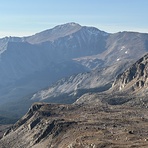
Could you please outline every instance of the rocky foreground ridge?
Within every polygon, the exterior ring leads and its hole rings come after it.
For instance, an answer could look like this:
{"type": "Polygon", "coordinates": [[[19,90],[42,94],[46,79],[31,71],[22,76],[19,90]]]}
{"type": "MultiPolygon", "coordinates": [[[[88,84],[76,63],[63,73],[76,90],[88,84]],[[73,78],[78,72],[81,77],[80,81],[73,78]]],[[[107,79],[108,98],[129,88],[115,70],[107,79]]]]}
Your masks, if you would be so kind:
{"type": "Polygon", "coordinates": [[[126,105],[118,106],[108,105],[99,100],[98,102],[91,105],[83,104],[67,105],[53,104],[35,103],[29,110],[27,114],[23,117],[6,132],[3,137],[0,141],[1,148],[9,148],[7,147],[16,148],[41,148],[39,147],[48,148],[87,148],[116,147],[137,147],[148,148],[148,113],[146,108],[131,107],[126,105]]]}

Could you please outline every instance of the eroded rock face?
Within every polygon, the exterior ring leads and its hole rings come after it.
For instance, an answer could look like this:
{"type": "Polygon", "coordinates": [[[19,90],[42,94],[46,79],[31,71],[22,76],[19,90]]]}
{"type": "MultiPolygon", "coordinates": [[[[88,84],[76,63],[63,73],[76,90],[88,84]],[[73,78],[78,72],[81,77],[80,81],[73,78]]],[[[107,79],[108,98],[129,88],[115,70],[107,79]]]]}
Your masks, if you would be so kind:
{"type": "MultiPolygon", "coordinates": [[[[34,112],[35,112],[40,109],[43,104],[38,104],[40,103],[36,104],[36,103],[32,105],[29,110],[24,117],[23,117],[19,120],[9,129],[4,133],[4,137],[5,136],[11,132],[15,131],[15,130],[24,124],[33,116],[34,112]]],[[[38,122],[40,121],[37,121],[41,119],[38,118],[33,121],[28,125],[29,129],[32,129],[37,123],[38,122]]]]}
{"type": "Polygon", "coordinates": [[[127,90],[134,92],[138,90],[143,88],[144,89],[146,90],[146,88],[148,85],[148,78],[147,80],[148,76],[148,54],[145,55],[145,56],[140,59],[128,69],[126,71],[119,75],[118,76],[114,83],[113,82],[113,87],[114,89],[122,91],[127,90]]]}
{"type": "MultiPolygon", "coordinates": [[[[16,143],[12,141],[17,141],[15,146],[14,147],[31,147],[38,144],[38,143],[49,138],[53,139],[53,138],[58,136],[61,132],[65,132],[66,128],[67,128],[76,124],[78,124],[74,121],[73,121],[61,118],[61,116],[65,117],[62,114],[62,113],[69,110],[69,106],[63,105],[54,105],[42,103],[36,103],[32,105],[27,113],[17,122],[9,129],[6,131],[3,137],[3,139],[7,139],[7,137],[10,137],[10,145],[4,140],[10,147],[13,147],[14,143],[16,143]],[[24,142],[24,137],[26,137],[24,142]]],[[[70,110],[72,110],[75,108],[71,107],[70,106],[70,110]]]]}

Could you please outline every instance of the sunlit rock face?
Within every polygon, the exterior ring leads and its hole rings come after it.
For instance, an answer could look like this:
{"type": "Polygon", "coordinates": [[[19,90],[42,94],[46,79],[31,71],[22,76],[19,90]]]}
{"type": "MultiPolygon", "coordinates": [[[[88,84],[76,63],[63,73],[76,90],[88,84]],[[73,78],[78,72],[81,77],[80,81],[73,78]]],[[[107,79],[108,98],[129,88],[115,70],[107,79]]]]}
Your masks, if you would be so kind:
{"type": "Polygon", "coordinates": [[[148,78],[148,54],[145,55],[145,56],[140,59],[134,64],[124,72],[118,76],[116,80],[113,84],[113,88],[115,88],[121,91],[131,91],[133,93],[138,91],[138,93],[145,93],[143,92],[147,93],[145,95],[147,94],[148,78]]]}

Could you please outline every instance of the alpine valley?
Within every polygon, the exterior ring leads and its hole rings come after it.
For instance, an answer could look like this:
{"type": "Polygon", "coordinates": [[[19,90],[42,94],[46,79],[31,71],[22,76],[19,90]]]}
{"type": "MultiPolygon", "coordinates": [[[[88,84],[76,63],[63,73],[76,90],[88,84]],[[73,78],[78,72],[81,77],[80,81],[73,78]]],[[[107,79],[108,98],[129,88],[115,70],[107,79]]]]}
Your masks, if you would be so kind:
{"type": "Polygon", "coordinates": [[[2,137],[0,141],[0,147],[5,148],[38,148],[42,147],[49,148],[101,148],[105,147],[109,148],[122,147],[127,147],[148,148],[148,81],[148,33],[130,32],[125,31],[111,34],[93,27],[82,26],[74,22],[63,24],[28,37],[6,37],[0,39],[0,136],[2,137]]]}

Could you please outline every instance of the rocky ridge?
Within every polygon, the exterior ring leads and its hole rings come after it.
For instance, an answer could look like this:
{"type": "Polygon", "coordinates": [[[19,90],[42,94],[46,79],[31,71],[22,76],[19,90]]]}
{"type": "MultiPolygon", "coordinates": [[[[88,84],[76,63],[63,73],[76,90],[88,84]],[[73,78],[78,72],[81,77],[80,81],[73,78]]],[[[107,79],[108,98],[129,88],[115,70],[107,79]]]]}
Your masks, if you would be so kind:
{"type": "Polygon", "coordinates": [[[115,64],[111,66],[105,68],[99,69],[94,70],[90,72],[77,74],[78,75],[73,75],[67,78],[64,78],[60,80],[52,86],[46,89],[44,89],[34,94],[31,98],[31,100],[38,101],[49,101],[53,98],[54,102],[61,103],[65,99],[63,98],[67,98],[67,103],[68,101],[72,103],[79,97],[86,93],[91,92],[101,92],[107,90],[111,87],[112,83],[118,74],[119,74],[131,65],[132,61],[130,62],[125,61],[123,62],[119,61],[118,64],[115,64]]]}
{"type": "Polygon", "coordinates": [[[114,82],[112,87],[114,88],[112,89],[116,89],[121,92],[127,91],[128,92],[137,94],[142,95],[146,95],[148,91],[147,89],[148,83],[148,54],[145,55],[145,56],[140,59],[134,64],[124,72],[117,77],[115,82],[114,82]]]}
{"type": "Polygon", "coordinates": [[[1,113],[8,113],[12,116],[19,117],[26,112],[30,105],[35,101],[42,100],[47,97],[47,101],[51,102],[66,103],[72,103],[79,97],[85,93],[105,90],[111,87],[105,88],[106,84],[110,86],[117,74],[123,71],[125,67],[121,63],[131,62],[131,64],[148,51],[148,34],[133,32],[121,32],[113,34],[107,33],[94,27],[88,27],[73,23],[69,23],[61,25],[36,34],[32,36],[19,38],[17,37],[7,37],[0,40],[0,71],[1,69],[0,78],[0,109],[1,113]],[[33,94],[37,94],[35,98],[30,100],[33,94]],[[72,96],[77,95],[76,98],[70,97],[71,93],[72,96]],[[57,100],[52,96],[58,96],[57,100]],[[67,77],[67,79],[63,79],[63,77],[67,77]],[[73,87],[69,87],[71,83],[73,87]],[[59,95],[61,91],[62,96],[59,95]],[[114,72],[110,74],[113,70],[114,72]]]}
{"type": "Polygon", "coordinates": [[[90,104],[65,105],[55,104],[35,103],[29,110],[27,114],[23,117],[6,132],[3,137],[0,141],[1,148],[9,148],[7,147],[16,148],[38,148],[42,147],[59,148],[84,148],[86,147],[91,148],[98,147],[96,148],[105,147],[129,147],[133,146],[146,148],[148,145],[147,133],[148,135],[147,126],[148,118],[147,109],[143,108],[133,107],[127,106],[118,106],[108,105],[99,100],[98,97],[98,102],[90,105],[90,104]]]}

